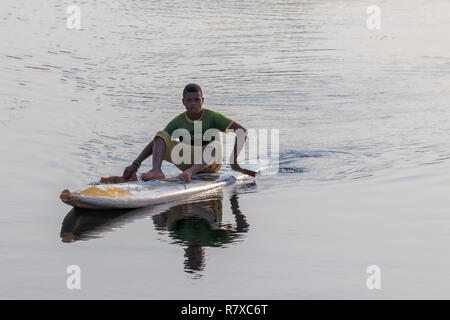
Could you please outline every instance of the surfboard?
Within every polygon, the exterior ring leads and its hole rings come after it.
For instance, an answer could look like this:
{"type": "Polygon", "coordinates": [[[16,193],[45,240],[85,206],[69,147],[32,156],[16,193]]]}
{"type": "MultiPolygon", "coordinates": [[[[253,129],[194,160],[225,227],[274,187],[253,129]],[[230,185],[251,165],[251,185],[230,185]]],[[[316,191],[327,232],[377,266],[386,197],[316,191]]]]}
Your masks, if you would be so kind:
{"type": "MultiPolygon", "coordinates": [[[[160,180],[154,180],[145,182],[139,181],[116,184],[98,184],[89,186],[72,192],[67,189],[61,193],[60,198],[64,203],[77,208],[84,208],[102,210],[115,209],[138,208],[155,205],[177,200],[182,198],[217,189],[230,185],[248,178],[245,174],[233,172],[229,170],[211,174],[198,174],[193,176],[191,183],[185,183],[176,177],[160,180]]],[[[258,172],[265,170],[261,165],[253,165],[251,169],[258,172]]]]}

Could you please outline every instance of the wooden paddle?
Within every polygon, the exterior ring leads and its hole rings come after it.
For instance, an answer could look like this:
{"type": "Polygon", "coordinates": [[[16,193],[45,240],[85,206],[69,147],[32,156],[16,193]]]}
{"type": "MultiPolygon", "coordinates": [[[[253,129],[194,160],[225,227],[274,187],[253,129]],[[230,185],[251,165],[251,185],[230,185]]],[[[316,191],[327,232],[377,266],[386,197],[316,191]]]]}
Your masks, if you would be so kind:
{"type": "Polygon", "coordinates": [[[248,169],[240,168],[242,167],[234,168],[232,167],[233,170],[250,176],[255,177],[256,177],[257,173],[258,172],[254,171],[248,169]]]}

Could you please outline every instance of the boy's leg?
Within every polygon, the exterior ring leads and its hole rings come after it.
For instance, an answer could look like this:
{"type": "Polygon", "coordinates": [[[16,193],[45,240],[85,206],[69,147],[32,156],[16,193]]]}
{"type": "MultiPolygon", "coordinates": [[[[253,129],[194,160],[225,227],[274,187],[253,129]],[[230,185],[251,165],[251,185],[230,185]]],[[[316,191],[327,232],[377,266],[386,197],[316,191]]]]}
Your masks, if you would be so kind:
{"type": "Polygon", "coordinates": [[[222,157],[221,146],[220,142],[212,142],[202,149],[203,153],[202,160],[202,164],[195,164],[184,170],[179,176],[180,179],[188,183],[191,181],[191,177],[195,174],[201,172],[209,173],[216,172],[221,168],[221,164],[216,163],[215,158],[216,160],[216,150],[218,150],[218,156],[221,160],[222,157]]]}
{"type": "Polygon", "coordinates": [[[152,160],[153,166],[149,172],[145,173],[140,178],[145,181],[153,179],[164,179],[165,176],[161,169],[161,166],[163,159],[172,163],[171,155],[173,148],[179,143],[176,141],[172,141],[170,136],[167,132],[163,131],[158,131],[155,136],[154,139],[153,156],[152,160]]]}
{"type": "Polygon", "coordinates": [[[207,145],[204,149],[204,153],[205,157],[208,161],[209,165],[203,168],[198,172],[202,173],[214,173],[218,171],[219,171],[222,166],[223,155],[222,152],[222,145],[220,141],[213,141],[207,145]]]}
{"type": "Polygon", "coordinates": [[[141,179],[144,181],[146,181],[154,179],[164,179],[165,177],[164,173],[161,170],[161,166],[164,156],[166,149],[166,145],[164,141],[161,137],[157,136],[156,136],[154,140],[153,152],[152,163],[152,169],[146,173],[142,174],[141,179]]]}
{"type": "Polygon", "coordinates": [[[164,141],[161,137],[157,136],[155,139],[153,155],[152,162],[152,169],[154,169],[161,172],[161,166],[166,149],[166,146],[164,141]]]}
{"type": "Polygon", "coordinates": [[[218,141],[214,141],[204,147],[200,147],[202,152],[212,155],[211,161],[206,161],[202,156],[202,163],[192,165],[194,162],[194,155],[195,151],[191,149],[191,163],[185,163],[175,164],[172,158],[172,152],[179,142],[171,140],[171,136],[165,131],[159,131],[155,136],[155,142],[153,154],[153,169],[141,176],[142,180],[158,179],[158,175],[161,179],[165,177],[161,170],[161,164],[163,159],[172,163],[183,172],[179,177],[186,182],[190,182],[190,177],[194,174],[200,172],[216,172],[221,168],[222,152],[222,144],[218,141]],[[215,161],[214,157],[219,159],[221,161],[215,161]],[[155,173],[157,177],[153,177],[155,173]],[[216,157],[216,149],[217,151],[217,157],[216,157]]]}
{"type": "Polygon", "coordinates": [[[208,167],[211,164],[206,163],[205,160],[202,160],[202,163],[193,165],[187,169],[182,172],[179,176],[180,179],[188,183],[191,181],[191,177],[197,173],[208,167]]]}

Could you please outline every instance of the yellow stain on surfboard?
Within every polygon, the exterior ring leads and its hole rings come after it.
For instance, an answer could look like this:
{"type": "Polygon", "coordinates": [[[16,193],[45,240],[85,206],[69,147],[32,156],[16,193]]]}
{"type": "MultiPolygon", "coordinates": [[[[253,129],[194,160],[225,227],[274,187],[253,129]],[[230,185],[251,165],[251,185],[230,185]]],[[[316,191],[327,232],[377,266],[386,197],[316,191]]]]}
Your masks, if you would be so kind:
{"type": "Polygon", "coordinates": [[[105,186],[104,188],[92,187],[89,188],[78,192],[80,195],[96,197],[98,196],[114,198],[122,197],[130,194],[131,193],[127,191],[113,186],[105,186]]]}

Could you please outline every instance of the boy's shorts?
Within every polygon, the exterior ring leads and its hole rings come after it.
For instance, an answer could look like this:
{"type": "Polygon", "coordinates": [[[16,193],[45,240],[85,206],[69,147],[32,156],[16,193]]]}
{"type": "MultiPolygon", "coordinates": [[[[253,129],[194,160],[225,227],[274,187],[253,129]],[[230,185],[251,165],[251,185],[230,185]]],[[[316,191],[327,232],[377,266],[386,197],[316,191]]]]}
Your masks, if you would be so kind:
{"type": "Polygon", "coordinates": [[[195,146],[191,146],[191,162],[188,164],[183,163],[179,164],[174,163],[172,156],[172,151],[175,146],[182,142],[177,141],[173,141],[168,133],[164,131],[158,131],[153,140],[157,137],[161,138],[165,141],[166,148],[163,159],[173,164],[182,171],[184,171],[194,165],[194,157],[195,151],[201,149],[201,153],[203,156],[203,152],[206,147],[211,146],[215,147],[216,152],[215,159],[220,159],[220,164],[214,161],[207,167],[199,172],[204,173],[213,173],[218,171],[222,166],[222,146],[220,142],[215,140],[206,145],[199,147],[195,146]]]}

